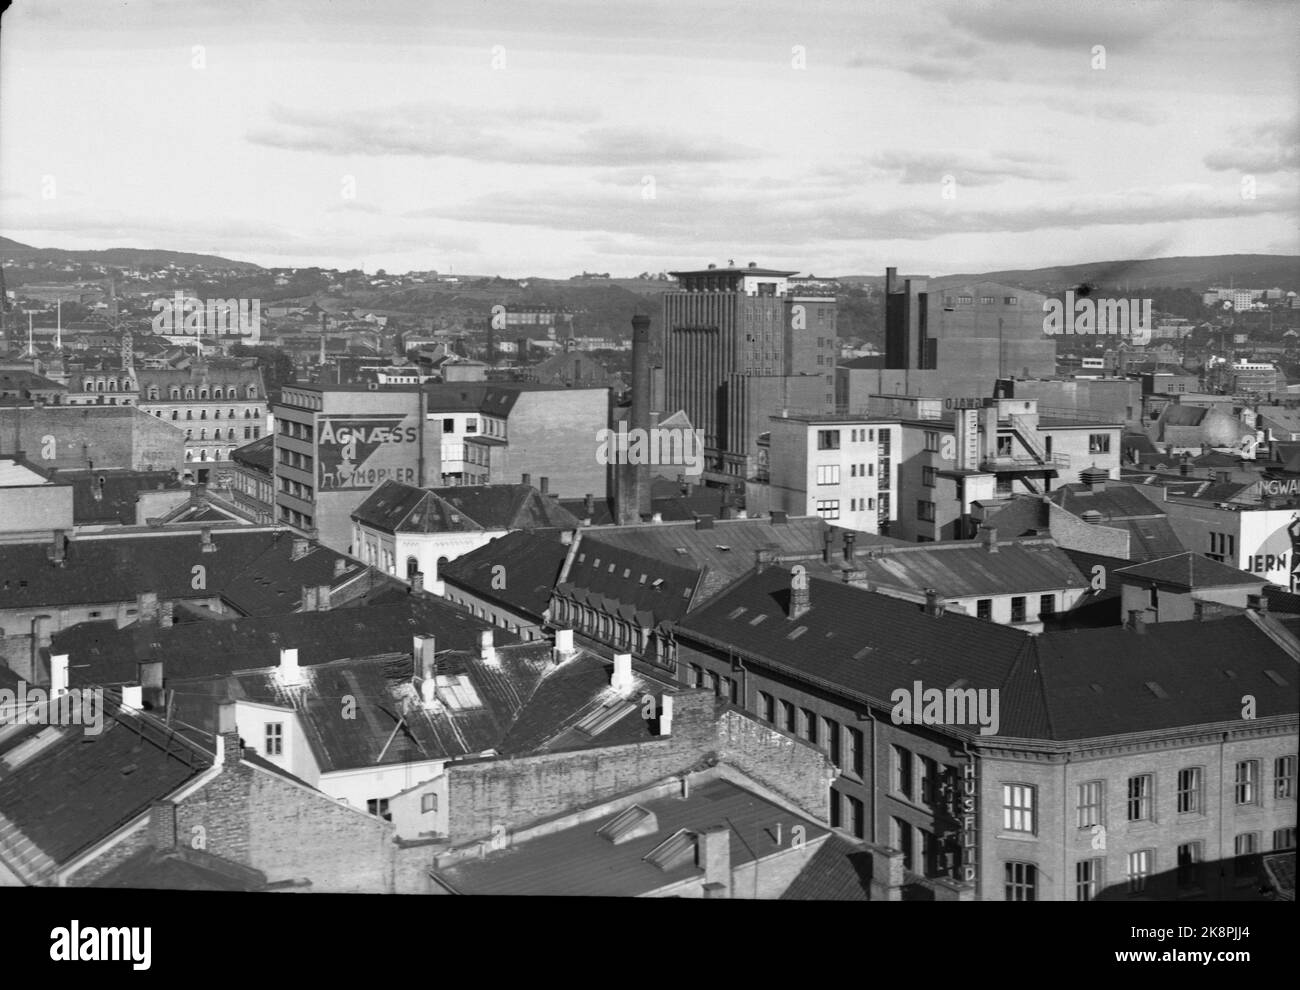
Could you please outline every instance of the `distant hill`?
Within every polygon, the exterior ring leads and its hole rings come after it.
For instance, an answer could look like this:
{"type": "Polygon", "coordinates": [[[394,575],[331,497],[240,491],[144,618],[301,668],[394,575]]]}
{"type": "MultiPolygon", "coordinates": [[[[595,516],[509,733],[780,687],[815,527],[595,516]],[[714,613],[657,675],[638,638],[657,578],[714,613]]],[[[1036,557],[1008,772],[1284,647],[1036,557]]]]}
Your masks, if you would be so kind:
{"type": "MultiPolygon", "coordinates": [[[[1300,256],[1254,254],[1246,255],[1193,256],[1138,260],[1103,261],[1055,267],[958,274],[932,278],[929,283],[937,287],[979,280],[990,280],[1048,293],[1087,284],[1139,289],[1160,287],[1200,289],[1229,283],[1246,288],[1300,288],[1300,256]]],[[[843,277],[840,282],[852,285],[883,286],[883,275],[843,277]]]]}
{"type": "Polygon", "coordinates": [[[262,271],[262,267],[252,263],[232,260],[217,256],[165,250],[122,248],[99,250],[71,250],[48,248],[36,248],[0,235],[0,259],[5,263],[33,261],[60,264],[103,265],[119,267],[136,267],[140,265],[156,265],[201,266],[251,272],[262,271]]]}

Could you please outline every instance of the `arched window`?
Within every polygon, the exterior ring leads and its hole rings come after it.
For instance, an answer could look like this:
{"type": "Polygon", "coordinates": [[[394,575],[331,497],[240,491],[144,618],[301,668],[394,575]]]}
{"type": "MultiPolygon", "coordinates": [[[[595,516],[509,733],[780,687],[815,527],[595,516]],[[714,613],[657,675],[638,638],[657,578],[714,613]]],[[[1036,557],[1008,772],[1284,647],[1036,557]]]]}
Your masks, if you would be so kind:
{"type": "Polygon", "coordinates": [[[93,379],[89,379],[85,381],[85,391],[90,392],[94,390],[94,383],[93,379]]]}
{"type": "Polygon", "coordinates": [[[406,576],[408,581],[414,580],[414,575],[419,571],[419,563],[416,557],[412,556],[408,556],[406,560],[406,576]]]}
{"type": "Polygon", "coordinates": [[[200,461],[204,461],[208,460],[208,453],[206,449],[200,449],[200,461]]]}
{"type": "Polygon", "coordinates": [[[171,412],[171,418],[173,421],[178,419],[179,410],[173,409],[171,412]]]}
{"type": "Polygon", "coordinates": [[[108,380],[109,391],[116,392],[118,383],[117,379],[113,378],[108,380]]]}
{"type": "Polygon", "coordinates": [[[236,440],[236,433],[234,428],[230,428],[228,431],[228,439],[232,440],[236,440]]]}
{"type": "Polygon", "coordinates": [[[96,384],[97,384],[97,392],[104,392],[104,380],[98,380],[96,384]]]}
{"type": "Polygon", "coordinates": [[[172,387],[169,392],[171,400],[178,400],[180,397],[180,391],[178,387],[172,387]]]}
{"type": "Polygon", "coordinates": [[[257,387],[254,385],[249,385],[247,389],[247,398],[252,399],[257,398],[257,387]]]}
{"type": "Polygon", "coordinates": [[[207,433],[206,429],[201,429],[199,435],[199,439],[204,440],[207,438],[207,433]]]}
{"type": "Polygon", "coordinates": [[[185,431],[186,439],[193,439],[193,429],[186,429],[185,431]]]}
{"type": "Polygon", "coordinates": [[[208,398],[208,389],[205,387],[199,390],[199,398],[205,400],[208,398]]]}
{"type": "Polygon", "coordinates": [[[194,394],[194,390],[191,386],[185,389],[185,396],[187,400],[193,400],[195,396],[194,394]]]}
{"type": "Polygon", "coordinates": [[[235,414],[235,410],[233,408],[228,410],[228,418],[232,419],[236,418],[235,414]]]}
{"type": "Polygon", "coordinates": [[[214,399],[219,399],[223,398],[223,390],[220,386],[213,389],[212,395],[214,399]]]}
{"type": "Polygon", "coordinates": [[[149,395],[150,399],[155,401],[159,399],[159,390],[156,386],[154,387],[150,387],[149,391],[149,395]]]}
{"type": "Polygon", "coordinates": [[[219,408],[214,410],[214,414],[213,418],[219,420],[221,417],[221,413],[219,408]]]}
{"type": "Polygon", "coordinates": [[[245,409],[244,414],[244,418],[248,419],[252,417],[252,411],[249,409],[245,409]]]}
{"type": "Polygon", "coordinates": [[[187,449],[185,455],[185,459],[187,463],[193,460],[193,450],[187,449]]]}
{"type": "Polygon", "coordinates": [[[193,420],[193,409],[186,409],[186,420],[193,420]]]}

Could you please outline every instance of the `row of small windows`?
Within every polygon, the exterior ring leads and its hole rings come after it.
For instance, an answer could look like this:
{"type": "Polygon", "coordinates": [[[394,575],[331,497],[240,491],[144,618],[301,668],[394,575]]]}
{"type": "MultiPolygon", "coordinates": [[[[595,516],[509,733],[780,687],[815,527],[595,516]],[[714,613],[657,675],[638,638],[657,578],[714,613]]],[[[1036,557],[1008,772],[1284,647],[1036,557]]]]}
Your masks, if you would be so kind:
{"type": "MultiPolygon", "coordinates": [[[[243,440],[257,439],[260,435],[260,427],[244,426],[243,431],[243,440]]],[[[235,428],[229,428],[225,439],[233,441],[237,439],[235,428]]],[[[198,440],[208,440],[208,432],[205,428],[199,430],[198,440]]],[[[222,440],[221,429],[214,429],[212,437],[214,441],[222,440]]],[[[194,439],[193,429],[186,429],[185,434],[187,440],[194,439]]]]}
{"type": "MultiPolygon", "coordinates": [[[[1005,831],[1037,834],[1035,817],[1036,787],[1025,784],[1003,784],[1003,827],[1005,831]]],[[[1127,780],[1124,795],[1124,819],[1129,822],[1155,821],[1155,774],[1131,775],[1127,780]]],[[[1076,790],[1076,823],[1079,830],[1106,825],[1105,781],[1095,780],[1078,784],[1076,790]]],[[[1205,814],[1204,767],[1189,767],[1178,770],[1175,797],[1177,814],[1205,814]]],[[[1237,806],[1262,805],[1261,760],[1249,759],[1235,762],[1232,797],[1237,806]]],[[[1272,791],[1274,799],[1280,801],[1294,799],[1296,794],[1297,756],[1290,755],[1275,758],[1272,767],[1272,791]]]]}
{"type": "MultiPolygon", "coordinates": [[[[944,305],[949,308],[957,304],[972,304],[975,300],[974,295],[962,294],[955,297],[949,296],[944,296],[944,305]]],[[[979,300],[980,304],[988,305],[997,303],[997,297],[992,295],[980,295],[979,300]]],[[[1003,305],[1018,305],[1018,296],[1003,296],[1003,305]]]]}
{"type": "MultiPolygon", "coordinates": [[[[201,400],[229,398],[236,399],[240,397],[235,386],[225,388],[217,386],[211,389],[205,387],[197,389],[197,398],[201,400]]],[[[106,379],[84,379],[84,391],[89,392],[119,391],[119,379],[114,378],[106,379]]],[[[156,386],[151,386],[148,390],[148,399],[152,401],[160,401],[162,391],[156,386]]],[[[245,389],[245,398],[255,400],[258,396],[258,389],[256,385],[248,385],[245,389]]],[[[120,379],[121,391],[135,390],[136,384],[129,379],[120,379]]],[[[172,386],[169,390],[169,399],[180,400],[182,396],[182,388],[172,386]]],[[[196,389],[191,387],[184,389],[184,399],[192,400],[196,399],[196,389]]]]}
{"type": "MultiPolygon", "coordinates": [[[[261,418],[260,410],[254,409],[245,409],[242,418],[246,419],[261,418]]],[[[230,419],[240,418],[236,415],[236,410],[232,408],[227,411],[225,418],[230,419]]],[[[216,420],[223,419],[221,409],[214,409],[212,418],[216,420]]],[[[192,420],[196,418],[192,409],[186,409],[185,420],[192,420]]],[[[208,419],[207,409],[199,410],[198,420],[204,420],[208,419]]],[[[174,421],[179,419],[179,410],[173,409],[169,418],[174,421]]],[[[163,418],[164,410],[152,410],[153,415],[159,418],[163,418]]]]}

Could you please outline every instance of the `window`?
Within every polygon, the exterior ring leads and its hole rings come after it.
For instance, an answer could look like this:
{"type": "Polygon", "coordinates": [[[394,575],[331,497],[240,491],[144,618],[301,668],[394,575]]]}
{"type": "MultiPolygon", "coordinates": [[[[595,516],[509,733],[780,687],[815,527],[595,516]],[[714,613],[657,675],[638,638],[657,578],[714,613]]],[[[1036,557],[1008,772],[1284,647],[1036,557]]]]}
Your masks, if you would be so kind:
{"type": "Polygon", "coordinates": [[[891,818],[891,845],[902,852],[903,869],[914,870],[914,852],[913,829],[909,822],[897,818],[891,818]]]}
{"type": "Polygon", "coordinates": [[[1035,789],[1032,785],[1018,784],[1003,784],[1003,828],[1009,831],[1035,833],[1034,816],[1034,796],[1035,789]]]}
{"type": "Polygon", "coordinates": [[[1105,433],[1101,434],[1089,434],[1089,454],[1110,453],[1110,434],[1105,433]]]}
{"type": "Polygon", "coordinates": [[[1234,875],[1238,881],[1247,880],[1254,877],[1257,869],[1257,864],[1254,858],[1259,851],[1259,832],[1246,832],[1236,835],[1234,842],[1234,875]]]}
{"type": "Polygon", "coordinates": [[[1004,299],[1004,304],[1009,305],[1018,305],[1018,296],[1005,296],[1004,299]]]}
{"type": "Polygon", "coordinates": [[[961,304],[969,304],[973,302],[973,296],[971,295],[962,294],[958,296],[958,302],[961,304]]]}
{"type": "Polygon", "coordinates": [[[265,727],[265,752],[267,756],[283,755],[283,723],[268,723],[265,727]]]}
{"type": "Polygon", "coordinates": [[[824,745],[828,752],[832,762],[837,768],[841,766],[841,725],[833,719],[824,719],[825,739],[824,745]]]}
{"type": "Polygon", "coordinates": [[[1276,758],[1274,762],[1274,799],[1279,800],[1295,798],[1295,784],[1297,759],[1295,755],[1276,758]]]}
{"type": "Polygon", "coordinates": [[[893,760],[893,791],[909,800],[913,799],[913,774],[912,753],[905,748],[893,744],[891,747],[893,760]]]}
{"type": "Polygon", "coordinates": [[[1293,826],[1274,830],[1272,838],[1272,847],[1275,851],[1295,848],[1296,844],[1296,828],[1293,826]]]}
{"type": "Polygon", "coordinates": [[[433,793],[427,793],[422,795],[421,804],[421,812],[425,814],[436,813],[438,809],[438,795],[433,793]]]}
{"type": "Polygon", "coordinates": [[[827,520],[838,520],[840,517],[840,503],[837,498],[836,500],[818,500],[816,503],[817,512],[820,517],[827,520]]]}
{"type": "Polygon", "coordinates": [[[694,664],[690,664],[689,667],[690,674],[689,683],[692,688],[699,688],[703,686],[704,680],[704,672],[701,666],[694,664]]]}
{"type": "Polygon", "coordinates": [[[1144,849],[1128,853],[1127,859],[1127,877],[1129,893],[1139,893],[1145,890],[1147,879],[1153,872],[1155,856],[1155,851],[1151,849],[1144,849]]]}
{"type": "Polygon", "coordinates": [[[850,828],[855,838],[861,839],[865,837],[865,827],[864,804],[861,800],[845,795],[850,810],[850,828]]]}
{"type": "Polygon", "coordinates": [[[389,803],[388,799],[369,799],[367,802],[367,809],[370,814],[381,818],[386,821],[391,821],[392,817],[389,808],[389,803]]]}
{"type": "Polygon", "coordinates": [[[850,726],[847,730],[848,750],[847,769],[859,777],[863,775],[864,766],[863,755],[863,732],[850,726]]]}
{"type": "Polygon", "coordinates": [[[924,756],[920,758],[920,797],[921,803],[927,806],[933,806],[937,803],[940,789],[939,766],[935,760],[929,757],[924,756]]]}
{"type": "Polygon", "coordinates": [[[840,482],[840,465],[819,465],[817,468],[817,485],[838,485],[840,482]]]}
{"type": "Polygon", "coordinates": [[[1203,857],[1203,843],[1199,841],[1194,841],[1178,845],[1177,850],[1177,862],[1176,885],[1181,890],[1187,890],[1200,886],[1203,857]]]}
{"type": "Polygon", "coordinates": [[[792,703],[783,700],[780,702],[781,710],[781,726],[785,731],[795,734],[797,730],[796,713],[796,708],[792,703]]]}
{"type": "Polygon", "coordinates": [[[840,449],[840,430],[819,430],[817,433],[817,449],[822,450],[836,450],[840,449]]]}
{"type": "Polygon", "coordinates": [[[981,304],[992,304],[996,301],[994,296],[981,296],[980,299],[981,304]]]}
{"type": "Polygon", "coordinates": [[[1078,794],[1077,807],[1077,826],[1081,829],[1089,829],[1093,826],[1103,824],[1103,781],[1097,780],[1079,784],[1077,790],[1078,794]]]}
{"type": "Polygon", "coordinates": [[[987,621],[992,621],[992,599],[981,599],[977,601],[977,618],[987,621]]]}
{"type": "Polygon", "coordinates": [[[816,744],[818,739],[818,717],[812,710],[806,709],[802,709],[802,737],[806,739],[811,743],[816,744]]]}
{"type": "Polygon", "coordinates": [[[1039,613],[1039,619],[1055,615],[1055,594],[1045,594],[1040,596],[1039,613]]]}
{"type": "Polygon", "coordinates": [[[442,421],[442,432],[445,434],[455,432],[455,422],[454,418],[444,418],[442,421]]]}
{"type": "Polygon", "coordinates": [[[924,449],[927,451],[936,452],[940,451],[940,433],[936,431],[924,431],[924,449]]]}
{"type": "Polygon", "coordinates": [[[1259,763],[1255,760],[1238,761],[1236,765],[1235,788],[1235,804],[1240,805],[1253,805],[1258,803],[1259,799],[1258,779],[1259,775],[1259,763]]]}
{"type": "Polygon", "coordinates": [[[762,720],[768,722],[775,722],[775,700],[772,695],[761,691],[758,692],[759,708],[759,715],[762,720]]]}
{"type": "Polygon", "coordinates": [[[1131,822],[1150,820],[1152,808],[1152,776],[1148,774],[1131,776],[1128,780],[1127,791],[1127,820],[1131,822]]]}
{"type": "Polygon", "coordinates": [[[935,503],[924,500],[918,500],[916,509],[918,520],[923,521],[933,522],[935,518],[935,503]]]}
{"type": "Polygon", "coordinates": [[[1011,619],[1012,623],[1023,623],[1026,618],[1026,596],[1014,596],[1011,600],[1011,619]]]}
{"type": "Polygon", "coordinates": [[[1202,799],[1203,775],[1202,768],[1195,767],[1182,769],[1178,772],[1177,785],[1177,810],[1179,814],[1200,813],[1202,809],[1202,799]]]}
{"type": "Polygon", "coordinates": [[[935,487],[936,481],[937,469],[933,467],[922,466],[922,485],[928,487],[935,487]]]}
{"type": "Polygon", "coordinates": [[[1005,866],[1005,895],[1007,901],[1036,901],[1037,869],[1035,864],[1022,862],[1007,862],[1005,866]]]}
{"type": "Polygon", "coordinates": [[[1095,898],[1100,888],[1103,860],[1099,858],[1078,861],[1076,865],[1076,901],[1091,901],[1095,898]]]}

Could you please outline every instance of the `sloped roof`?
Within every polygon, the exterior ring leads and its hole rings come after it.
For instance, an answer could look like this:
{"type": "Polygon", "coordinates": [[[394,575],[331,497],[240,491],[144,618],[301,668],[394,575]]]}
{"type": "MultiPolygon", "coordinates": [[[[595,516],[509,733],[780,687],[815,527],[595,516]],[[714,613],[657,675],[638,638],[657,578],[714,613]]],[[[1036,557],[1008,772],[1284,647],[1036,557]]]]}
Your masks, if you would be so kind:
{"type": "Polygon", "coordinates": [[[581,522],[560,504],[558,499],[542,494],[531,485],[506,484],[501,485],[459,486],[432,489],[433,493],[445,501],[457,511],[467,514],[484,529],[493,530],[502,529],[511,530],[545,528],[576,529],[581,522]]]}
{"type": "Polygon", "coordinates": [[[883,548],[875,553],[865,553],[857,557],[854,566],[862,571],[871,586],[880,585],[921,591],[932,587],[944,598],[1041,592],[1087,586],[1088,582],[1059,547],[1049,542],[998,541],[995,553],[978,541],[946,541],[941,543],[926,543],[913,548],[883,548]]]}
{"type": "MultiPolygon", "coordinates": [[[[69,655],[69,679],[72,686],[137,683],[139,661],[163,660],[167,679],[215,676],[278,664],[280,649],[297,648],[300,666],[307,667],[349,657],[411,650],[414,635],[433,635],[445,648],[468,649],[476,646],[478,634],[492,626],[445,602],[425,597],[408,596],[401,603],[247,618],[204,624],[199,632],[192,624],[165,626],[138,622],[118,629],[113,621],[84,622],[53,634],[50,653],[69,655]]],[[[504,642],[518,641],[506,631],[498,629],[495,635],[504,642]]]]}
{"type": "Polygon", "coordinates": [[[263,436],[230,452],[230,459],[237,463],[263,472],[269,475],[273,472],[274,452],[274,433],[268,433],[263,436]]]}
{"type": "Polygon", "coordinates": [[[860,845],[852,842],[838,834],[832,834],[805,865],[794,881],[781,896],[782,900],[862,901],[871,900],[872,854],[860,845]]]}
{"type": "Polygon", "coordinates": [[[443,580],[479,596],[503,603],[539,621],[548,604],[568,550],[560,541],[558,533],[516,531],[496,538],[484,546],[462,555],[442,567],[439,574],[443,580]],[[504,573],[505,581],[499,579],[504,573]]]}
{"type": "Polygon", "coordinates": [[[556,586],[556,591],[599,610],[652,627],[663,621],[677,621],[693,604],[701,576],[699,568],[688,564],[677,564],[621,547],[615,547],[595,538],[582,540],[574,557],[565,581],[556,586]]]}
{"type": "Polygon", "coordinates": [[[1247,585],[1264,585],[1267,580],[1189,551],[1120,569],[1116,573],[1130,578],[1173,585],[1185,589],[1247,585]]]}
{"type": "Polygon", "coordinates": [[[264,889],[266,885],[265,873],[182,846],[174,849],[163,850],[153,847],[144,848],[92,882],[92,886],[109,888],[249,892],[264,889]]]}
{"type": "MultiPolygon", "coordinates": [[[[645,859],[650,852],[683,829],[702,833],[715,826],[726,825],[729,829],[732,870],[781,851],[775,840],[778,826],[788,835],[794,825],[803,825],[807,842],[827,836],[829,830],[729,781],[716,779],[695,787],[688,798],[672,797],[641,801],[639,805],[653,815],[658,829],[615,845],[597,832],[603,822],[581,821],[512,845],[508,850],[488,853],[484,858],[462,860],[438,871],[461,894],[488,894],[591,896],[640,896],[681,881],[704,877],[693,856],[666,872],[645,859]]],[[[621,812],[611,810],[607,821],[621,812]]]]}

